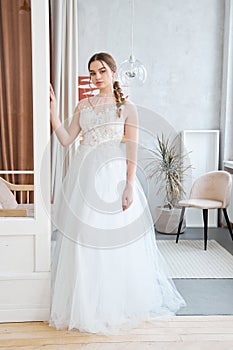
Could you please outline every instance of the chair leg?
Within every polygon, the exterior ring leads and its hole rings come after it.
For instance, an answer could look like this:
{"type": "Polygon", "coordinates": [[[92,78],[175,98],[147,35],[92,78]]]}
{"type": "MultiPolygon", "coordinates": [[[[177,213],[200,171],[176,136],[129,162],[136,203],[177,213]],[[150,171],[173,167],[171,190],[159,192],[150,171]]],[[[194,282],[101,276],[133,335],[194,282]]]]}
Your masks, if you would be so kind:
{"type": "Polygon", "coordinates": [[[204,229],[204,250],[207,250],[207,242],[208,236],[207,238],[208,224],[208,209],[203,209],[203,213],[204,229]]]}
{"type": "Polygon", "coordinates": [[[176,240],[176,243],[178,243],[179,237],[181,230],[182,225],[185,211],[185,207],[182,207],[180,218],[178,229],[176,240]]]}
{"type": "Polygon", "coordinates": [[[230,221],[229,220],[229,219],[226,208],[222,208],[224,215],[228,228],[230,234],[233,241],[233,234],[230,221]]]}

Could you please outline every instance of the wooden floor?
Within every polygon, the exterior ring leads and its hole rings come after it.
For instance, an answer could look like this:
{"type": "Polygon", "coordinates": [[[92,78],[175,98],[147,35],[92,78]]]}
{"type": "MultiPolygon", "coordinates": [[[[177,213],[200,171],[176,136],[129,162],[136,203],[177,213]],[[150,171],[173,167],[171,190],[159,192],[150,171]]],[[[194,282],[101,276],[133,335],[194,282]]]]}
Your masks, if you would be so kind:
{"type": "Polygon", "coordinates": [[[189,350],[233,350],[233,316],[179,316],[164,320],[142,324],[138,327],[131,330],[120,335],[108,336],[81,333],[77,330],[67,331],[57,331],[53,328],[42,322],[18,323],[5,323],[0,324],[0,350],[11,350],[15,349],[24,350],[40,349],[47,350],[77,350],[81,349],[90,350],[151,350],[178,350],[182,349],[189,350]]]}

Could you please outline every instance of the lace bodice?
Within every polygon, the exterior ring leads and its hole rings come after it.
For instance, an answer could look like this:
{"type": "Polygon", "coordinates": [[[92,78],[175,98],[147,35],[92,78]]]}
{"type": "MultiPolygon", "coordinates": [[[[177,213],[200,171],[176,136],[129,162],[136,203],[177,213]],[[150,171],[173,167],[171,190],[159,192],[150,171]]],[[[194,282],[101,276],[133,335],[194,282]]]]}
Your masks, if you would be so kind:
{"type": "Polygon", "coordinates": [[[88,99],[81,100],[79,104],[80,112],[80,124],[82,131],[83,140],[82,145],[95,146],[103,143],[108,142],[120,143],[124,134],[124,125],[125,119],[124,106],[121,106],[121,113],[119,118],[118,114],[118,110],[114,101],[114,97],[110,96],[95,96],[88,99]]]}

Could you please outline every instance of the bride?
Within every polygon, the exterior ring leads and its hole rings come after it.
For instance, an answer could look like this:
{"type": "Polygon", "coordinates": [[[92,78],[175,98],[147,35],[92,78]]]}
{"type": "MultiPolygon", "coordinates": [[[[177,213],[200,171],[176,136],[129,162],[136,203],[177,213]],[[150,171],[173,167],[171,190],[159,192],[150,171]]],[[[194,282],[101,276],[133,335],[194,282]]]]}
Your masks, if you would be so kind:
{"type": "Polygon", "coordinates": [[[119,83],[115,81],[116,63],[112,56],[106,53],[97,53],[90,58],[88,65],[91,81],[99,90],[98,94],[79,101],[75,109],[71,123],[66,130],[62,125],[56,111],[56,99],[52,86],[50,88],[50,112],[52,126],[61,144],[66,147],[73,142],[82,130],[83,140],[79,146],[65,177],[57,200],[55,204],[54,224],[57,230],[58,237],[52,262],[51,281],[51,308],[49,324],[59,329],[66,328],[71,329],[75,328],[82,332],[110,334],[159,317],[175,314],[180,307],[185,306],[185,302],[177,290],[172,280],[167,277],[165,261],[157,247],[153,222],[145,195],[136,174],[137,164],[138,118],[136,106],[123,95],[119,83]],[[126,141],[124,151],[121,142],[124,134],[126,141]]]}

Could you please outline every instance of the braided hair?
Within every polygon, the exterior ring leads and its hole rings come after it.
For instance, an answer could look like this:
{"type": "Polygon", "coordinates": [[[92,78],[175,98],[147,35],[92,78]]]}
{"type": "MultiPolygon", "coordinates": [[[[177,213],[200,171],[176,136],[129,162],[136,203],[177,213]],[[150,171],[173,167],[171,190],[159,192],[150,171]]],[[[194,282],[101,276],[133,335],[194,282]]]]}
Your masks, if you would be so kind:
{"type": "MultiPolygon", "coordinates": [[[[90,72],[90,67],[91,63],[95,61],[100,61],[103,65],[103,61],[109,66],[113,73],[115,73],[117,69],[116,63],[113,57],[109,54],[104,52],[100,52],[93,55],[90,59],[88,63],[88,69],[90,72]]],[[[113,90],[116,102],[116,104],[118,111],[118,117],[122,116],[121,115],[121,107],[126,101],[127,97],[124,97],[124,95],[120,86],[120,85],[119,81],[114,81],[113,86],[113,90]]]]}

